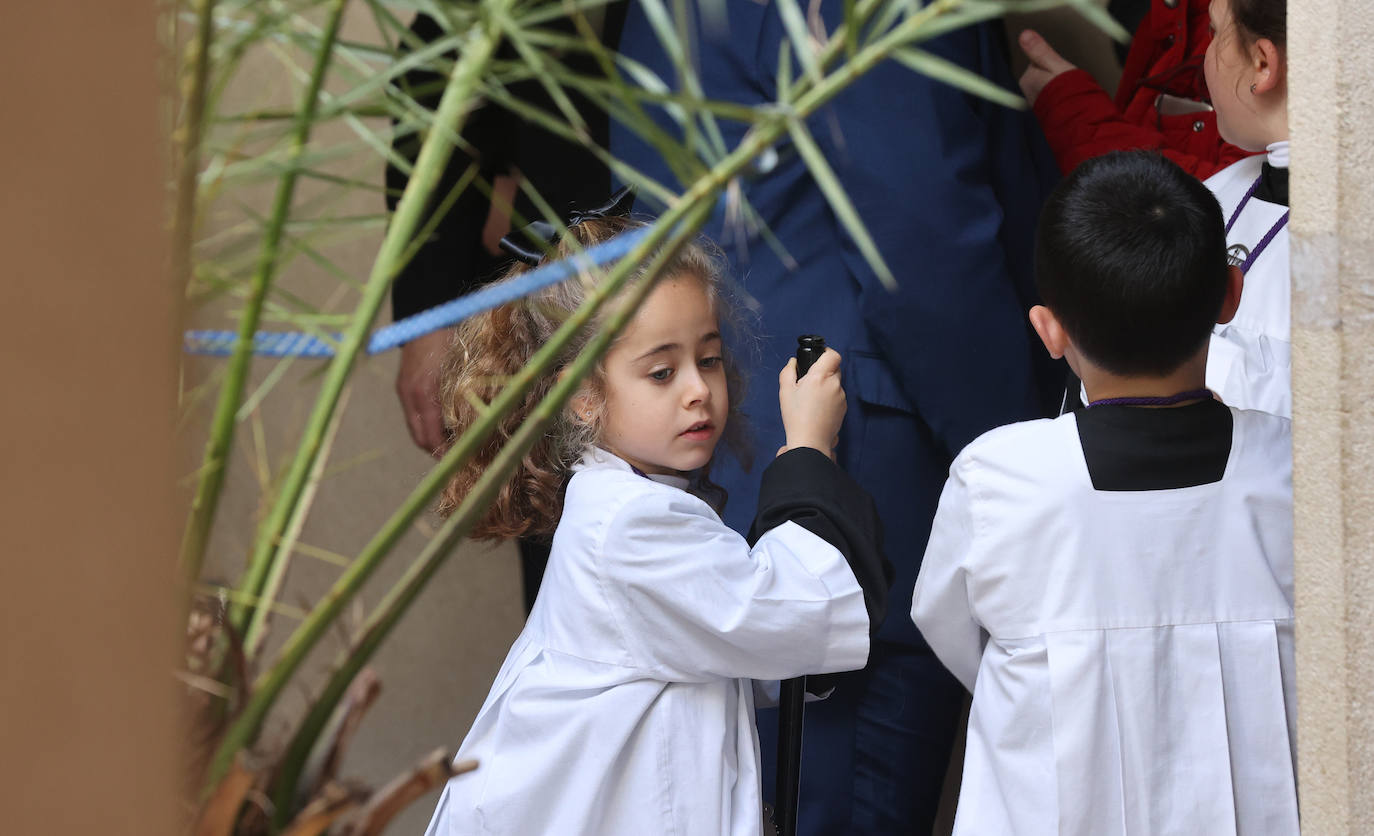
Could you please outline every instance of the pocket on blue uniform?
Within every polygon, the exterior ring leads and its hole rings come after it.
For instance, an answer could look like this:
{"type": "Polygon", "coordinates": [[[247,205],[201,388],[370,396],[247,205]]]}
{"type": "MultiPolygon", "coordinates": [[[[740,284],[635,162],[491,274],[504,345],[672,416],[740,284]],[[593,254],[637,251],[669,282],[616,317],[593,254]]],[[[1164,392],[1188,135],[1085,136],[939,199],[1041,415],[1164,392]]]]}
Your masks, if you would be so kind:
{"type": "Polygon", "coordinates": [[[917,411],[902,389],[897,379],[883,358],[877,355],[852,349],[846,357],[844,373],[850,384],[847,388],[862,402],[915,415],[917,411]]]}

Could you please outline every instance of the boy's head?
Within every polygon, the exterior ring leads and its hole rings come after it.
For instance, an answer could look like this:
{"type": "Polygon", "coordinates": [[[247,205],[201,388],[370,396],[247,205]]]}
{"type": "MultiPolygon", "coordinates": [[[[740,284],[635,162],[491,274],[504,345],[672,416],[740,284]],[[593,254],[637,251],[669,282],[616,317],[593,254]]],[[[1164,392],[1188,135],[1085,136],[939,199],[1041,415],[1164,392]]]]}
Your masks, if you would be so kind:
{"type": "MultiPolygon", "coordinates": [[[[1129,377],[1165,377],[1199,354],[1216,322],[1229,320],[1239,299],[1239,278],[1227,266],[1225,228],[1217,201],[1203,184],[1161,156],[1148,152],[1117,152],[1085,162],[1059,184],[1045,204],[1038,227],[1035,258],[1036,282],[1041,299],[1080,358],[1113,375],[1129,377]]],[[[1033,312],[1032,320],[1053,353],[1055,349],[1033,312]]]]}

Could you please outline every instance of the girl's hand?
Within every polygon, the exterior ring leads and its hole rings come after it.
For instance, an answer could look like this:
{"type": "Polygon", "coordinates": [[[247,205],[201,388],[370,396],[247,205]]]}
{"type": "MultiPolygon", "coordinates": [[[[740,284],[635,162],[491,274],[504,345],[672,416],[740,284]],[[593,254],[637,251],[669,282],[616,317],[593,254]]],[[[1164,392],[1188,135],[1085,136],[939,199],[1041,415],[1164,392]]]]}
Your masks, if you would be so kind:
{"type": "Polygon", "coordinates": [[[839,431],[846,409],[845,393],[841,387],[840,354],[828,348],[799,381],[796,376],[796,360],[791,358],[779,375],[779,401],[786,437],[786,446],[779,450],[779,455],[789,449],[808,447],[818,450],[833,459],[839,431]]]}
{"type": "Polygon", "coordinates": [[[1074,65],[1063,58],[1043,37],[1033,30],[1028,29],[1021,32],[1018,43],[1030,61],[1029,65],[1020,78],[1019,84],[1029,104],[1033,106],[1043,89],[1056,77],[1065,72],[1076,69],[1074,65]]]}

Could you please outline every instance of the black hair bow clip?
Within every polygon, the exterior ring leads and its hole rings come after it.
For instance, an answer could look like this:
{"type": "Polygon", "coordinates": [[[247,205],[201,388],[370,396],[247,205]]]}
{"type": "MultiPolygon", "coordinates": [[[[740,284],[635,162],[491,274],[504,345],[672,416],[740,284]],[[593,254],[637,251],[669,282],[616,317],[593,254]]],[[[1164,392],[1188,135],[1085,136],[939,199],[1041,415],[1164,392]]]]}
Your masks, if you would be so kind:
{"type": "MultiPolygon", "coordinates": [[[[557,244],[557,235],[554,225],[540,219],[503,237],[500,242],[501,249],[516,259],[532,266],[537,265],[543,260],[546,249],[551,248],[557,244]]],[[[634,194],[631,186],[624,186],[613,194],[604,205],[588,210],[574,210],[566,220],[564,225],[569,228],[585,220],[609,217],[623,217],[629,215],[634,202],[634,194]]]]}

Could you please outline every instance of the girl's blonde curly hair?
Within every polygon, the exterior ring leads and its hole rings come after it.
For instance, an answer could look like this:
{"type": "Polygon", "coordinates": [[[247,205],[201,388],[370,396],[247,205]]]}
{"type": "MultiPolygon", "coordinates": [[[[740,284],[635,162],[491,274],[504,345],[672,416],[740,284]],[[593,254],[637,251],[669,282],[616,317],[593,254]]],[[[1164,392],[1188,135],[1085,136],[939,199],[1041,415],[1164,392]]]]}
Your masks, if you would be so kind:
{"type": "MultiPolygon", "coordinates": [[[[479,404],[488,404],[596,287],[583,275],[470,318],[460,325],[442,364],[440,398],[446,428],[455,439],[479,418],[479,404]]],[[[479,539],[497,539],[552,534],[561,515],[565,487],[573,465],[602,438],[604,401],[604,370],[600,363],[583,382],[583,392],[593,412],[590,420],[575,419],[569,409],[562,410],[546,434],[533,446],[470,535],[479,539]]],[[[504,445],[553,386],[561,372],[585,347],[598,329],[585,327],[558,359],[553,369],[531,387],[520,405],[502,420],[494,433],[443,489],[437,510],[447,516],[461,503],[504,445]]],[[[702,239],[684,245],[663,271],[664,276],[692,275],[702,282],[725,333],[735,332],[735,313],[724,292],[724,259],[715,246],[702,239]]],[[[743,418],[738,411],[743,399],[743,382],[727,345],[724,357],[730,408],[723,440],[748,467],[743,418]]],[[[585,219],[569,228],[582,248],[591,247],[645,223],[622,217],[585,219]]],[[[724,503],[726,493],[709,481],[709,463],[699,476],[697,491],[718,507],[724,503]]],[[[498,281],[509,281],[532,268],[518,261],[498,281]]],[[[560,240],[552,257],[568,257],[576,251],[560,240]]],[[[625,287],[643,280],[643,264],[625,287]]],[[[615,306],[609,303],[601,308],[603,314],[615,306]]]]}

